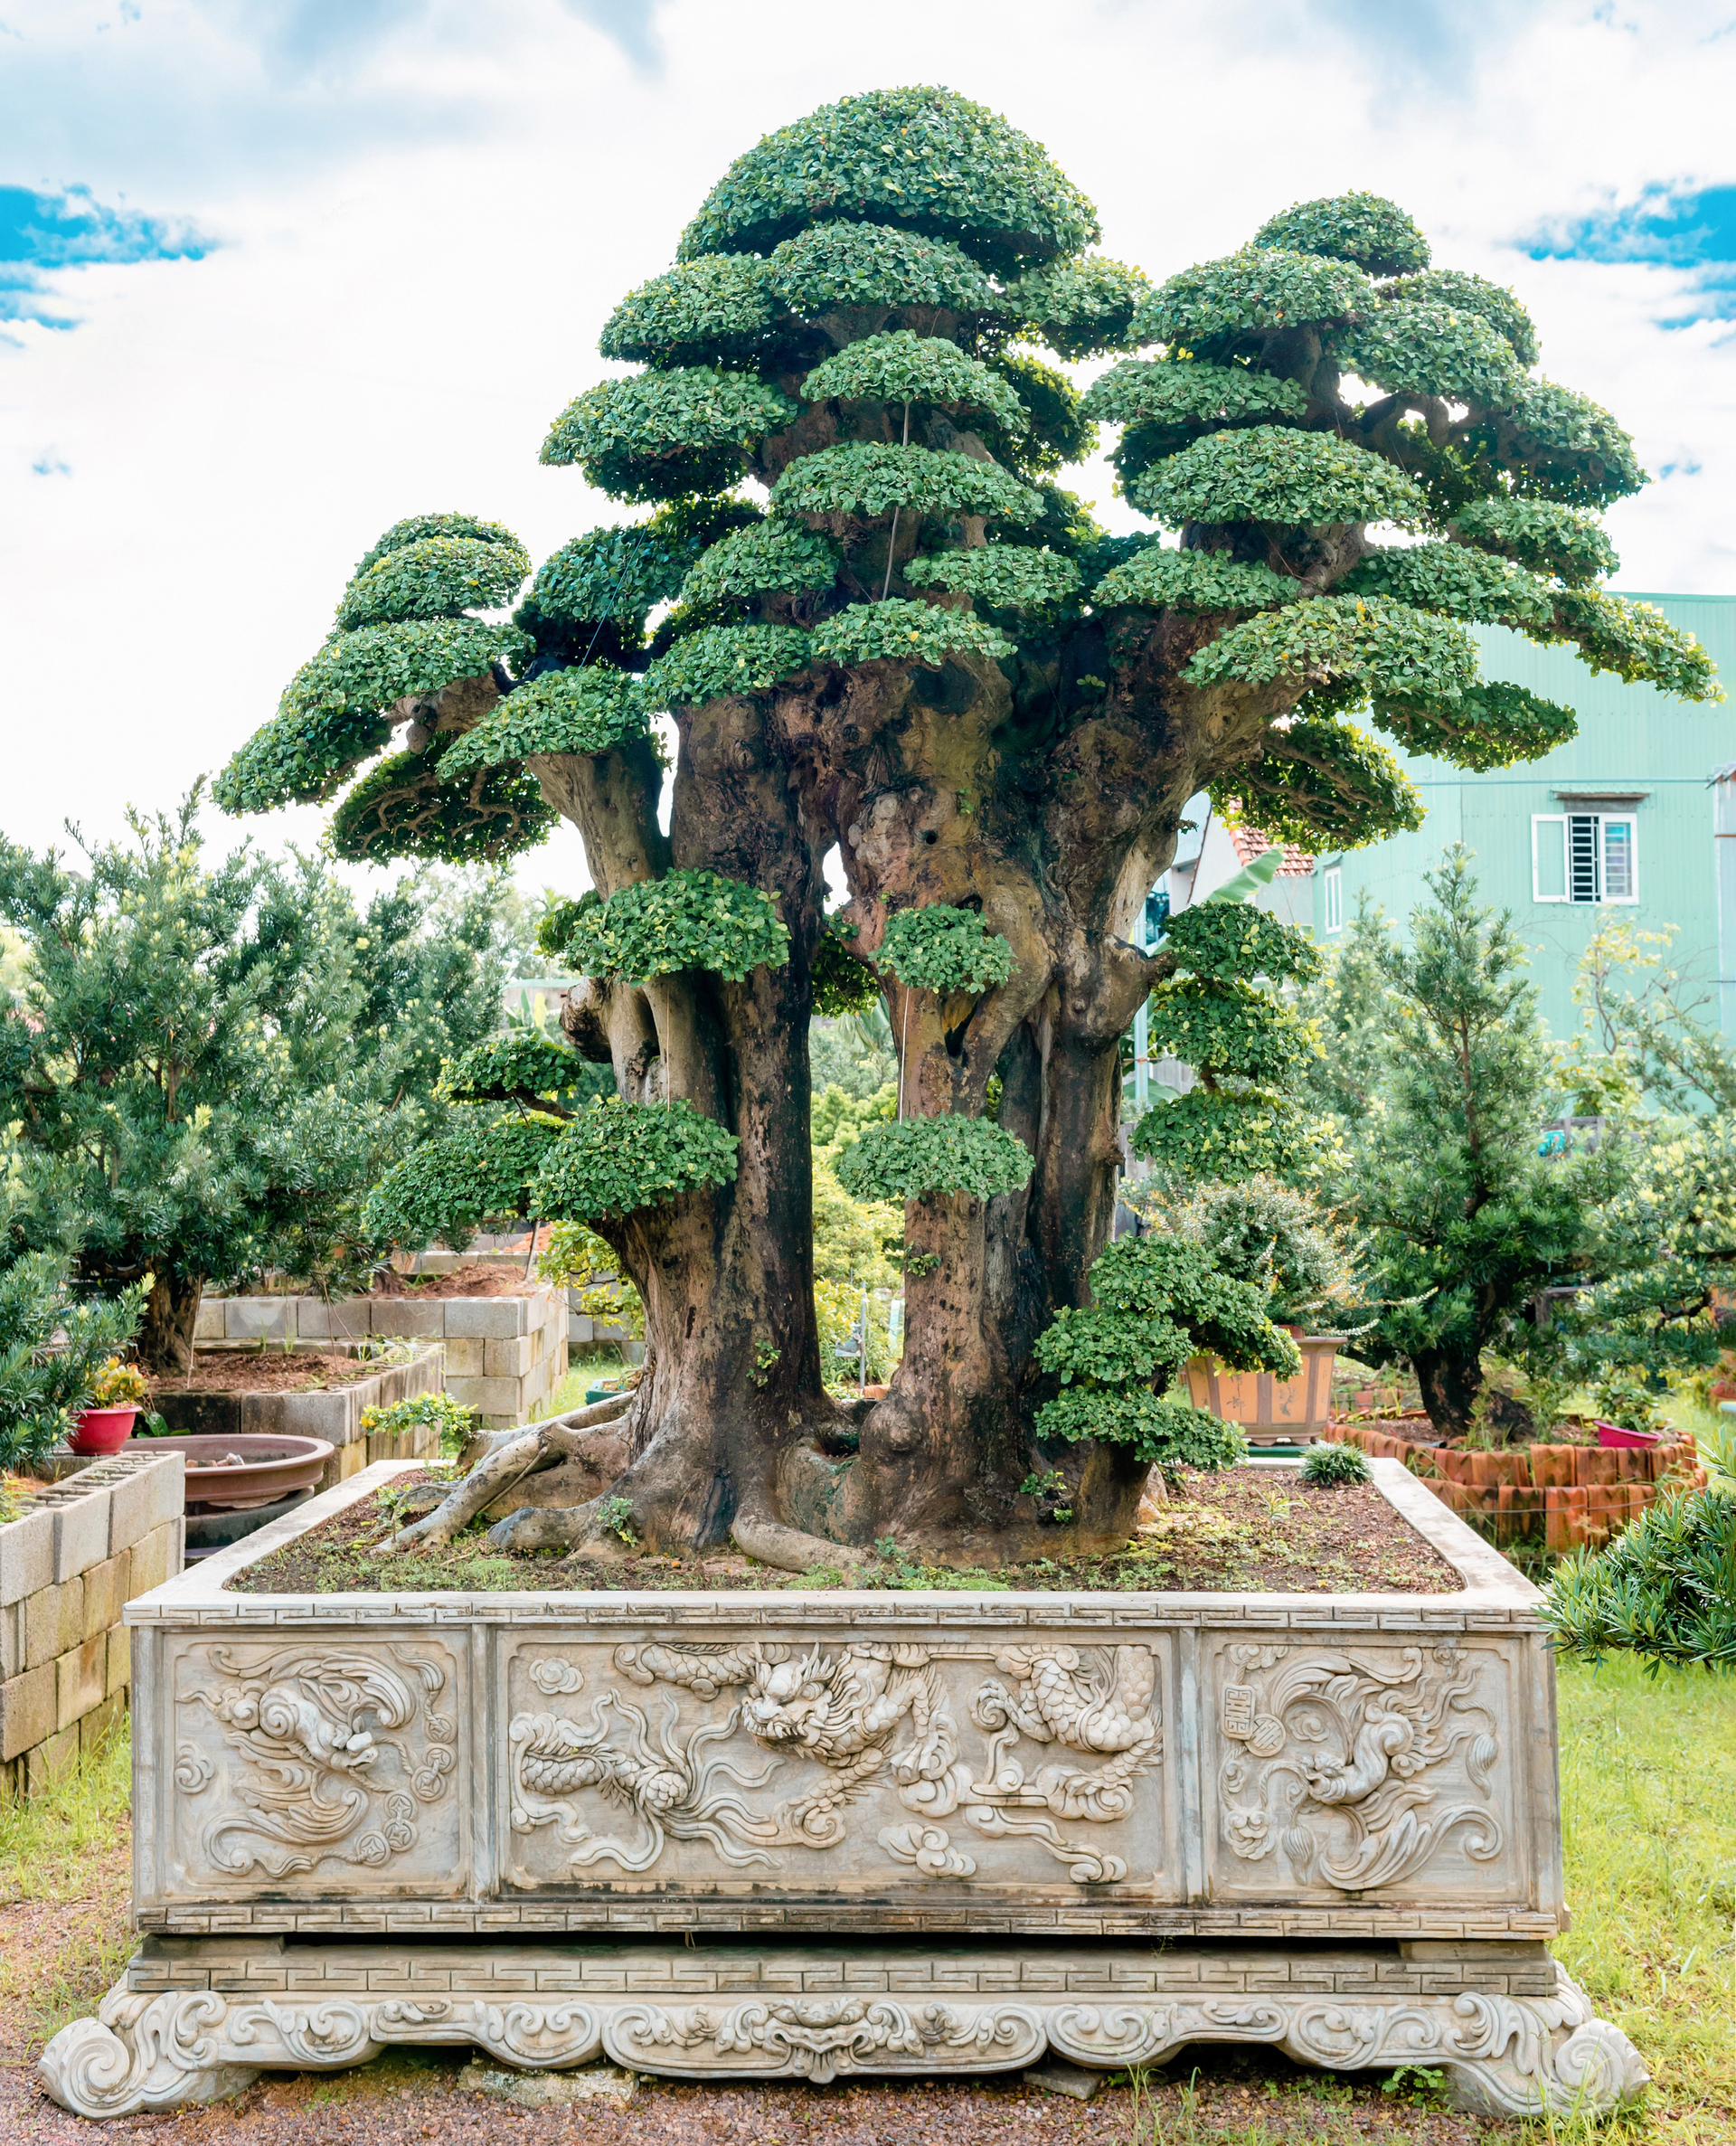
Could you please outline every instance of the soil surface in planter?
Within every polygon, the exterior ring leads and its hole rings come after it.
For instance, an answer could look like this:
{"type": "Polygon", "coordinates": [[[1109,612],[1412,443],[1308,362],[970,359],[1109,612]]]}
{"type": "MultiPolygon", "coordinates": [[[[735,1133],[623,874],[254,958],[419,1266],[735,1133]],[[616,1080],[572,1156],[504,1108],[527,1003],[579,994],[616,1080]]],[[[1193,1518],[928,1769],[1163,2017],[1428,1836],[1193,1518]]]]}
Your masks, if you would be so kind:
{"type": "Polygon", "coordinates": [[[533,1289],[547,1286],[533,1276],[527,1281],[522,1263],[478,1262],[466,1264],[444,1274],[402,1275],[389,1270],[377,1279],[373,1294],[428,1300],[464,1298],[492,1298],[524,1295],[533,1289]]]}
{"type": "Polygon", "coordinates": [[[825,1567],[799,1576],[778,1572],[723,1550],[680,1558],[624,1553],[619,1558],[496,1552],[479,1527],[444,1550],[377,1557],[367,1547],[386,1535],[393,1509],[404,1517],[429,1509],[453,1480],[425,1475],[400,1478],[391,1490],[358,1502],[240,1574],[229,1584],[236,1592],[314,1593],[361,1591],[812,1590],[834,1587],[1341,1593],[1368,1592],[1453,1593],[1464,1581],[1371,1485],[1314,1489],[1261,1470],[1234,1470],[1221,1473],[1184,1473],[1183,1491],[1122,1553],[1098,1557],[1066,1556],[1060,1529],[1056,1559],[986,1571],[927,1567],[899,1558],[880,1561],[864,1575],[848,1580],[825,1567]]]}
{"type": "Polygon", "coordinates": [[[156,1378],[150,1383],[153,1396],[194,1393],[242,1392],[269,1394],[317,1391],[345,1385],[373,1376],[387,1366],[385,1360],[299,1348],[288,1351],[269,1342],[265,1349],[196,1350],[193,1367],[189,1376],[156,1378]]]}

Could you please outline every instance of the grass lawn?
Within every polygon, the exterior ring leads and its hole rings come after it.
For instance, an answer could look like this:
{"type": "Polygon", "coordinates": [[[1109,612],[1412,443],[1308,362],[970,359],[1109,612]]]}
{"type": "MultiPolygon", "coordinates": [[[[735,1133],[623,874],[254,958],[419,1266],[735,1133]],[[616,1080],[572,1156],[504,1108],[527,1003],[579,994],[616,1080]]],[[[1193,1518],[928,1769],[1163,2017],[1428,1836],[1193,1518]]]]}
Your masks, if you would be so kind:
{"type": "MultiPolygon", "coordinates": [[[[1580,2127],[1492,2125],[1449,2113],[1429,2094],[1383,2094],[1379,2082],[1313,2075],[1261,2051],[1199,2051],[1137,2093],[1111,2088],[1088,2105],[1024,2089],[1017,2079],[943,2085],[861,2084],[822,2089],[653,2086],[618,2114],[595,2103],[570,2110],[514,2111],[455,2090],[462,2052],[392,2054],[353,2075],[268,2079],[231,2108],[114,2126],[108,2137],[199,2141],[201,2146],[289,2146],[290,2141],[523,2139],[672,2146],[718,2139],[835,2141],[850,2146],[945,2139],[961,2146],[1016,2140],[1024,2146],[1273,2146],[1289,2141],[1347,2146],[1469,2146],[1475,2141],[1566,2140],[1580,2127]]],[[[1679,1670],[1651,1678],[1628,1659],[1593,1669],[1570,1664],[1561,1670],[1561,1764],[1571,1929],[1557,1954],[1640,2049],[1656,2082],[1646,2110],[1599,2134],[1615,2146],[1736,2146],[1736,1678],[1679,1670]]],[[[0,2135],[53,2145],[99,2135],[42,2103],[28,2078],[28,2063],[55,2028],[93,2007],[127,1957],[128,1747],[123,1734],[77,1778],[35,1806],[0,1807],[0,2135]]]]}

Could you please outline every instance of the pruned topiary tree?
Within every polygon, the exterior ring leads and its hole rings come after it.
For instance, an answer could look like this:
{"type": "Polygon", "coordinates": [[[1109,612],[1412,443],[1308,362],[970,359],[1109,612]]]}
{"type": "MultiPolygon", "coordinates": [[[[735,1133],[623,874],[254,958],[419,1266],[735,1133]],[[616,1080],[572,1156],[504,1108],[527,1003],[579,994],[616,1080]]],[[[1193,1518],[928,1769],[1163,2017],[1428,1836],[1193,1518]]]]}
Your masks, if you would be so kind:
{"type": "MultiPolygon", "coordinates": [[[[977,1559],[1036,1517],[1023,1483],[1058,1465],[1074,1470],[1081,1527],[1124,1533],[1151,1455],[1146,1429],[1124,1445],[1105,1406],[1092,1451],[1045,1436],[1039,1413],[1061,1390],[1037,1338],[1085,1300],[1109,1230],[1119,1157],[1118,1043],[1155,981],[1185,966],[1135,944],[1134,920],[1172,855],[1185,799],[1203,788],[1279,839],[1351,846],[1420,821],[1418,795],[1376,734],[1477,768],[1538,755],[1573,733],[1571,711],[1481,676],[1467,622],[1498,621],[1688,699],[1716,695],[1705,655],[1656,612],[1599,588],[1614,562],[1595,512],[1644,483],[1628,439],[1600,408],[1538,375],[1533,328],[1515,298],[1472,275],[1437,269],[1410,217],[1371,195],[1305,203],[1162,288],[1097,252],[1094,209],[1032,139],[952,92],[921,87],[847,99],[768,137],[732,165],[682,237],[674,266],[625,298],[602,334],[603,355],[640,369],[586,389],[554,422],[542,454],[649,515],[578,537],[540,568],[510,625],[492,624],[524,561],[505,532],[452,515],[401,523],[362,563],[330,638],[225,778],[238,808],[339,793],[335,837],[346,855],[503,854],[562,813],[582,830],[595,893],[568,913],[561,950],[587,976],[564,1016],[574,1046],[613,1072],[617,1093],[561,1131],[541,1168],[538,1212],[582,1219],[613,1246],[646,1300],[647,1369],[629,1412],[628,1463],[611,1490],[651,1544],[744,1540],[817,1559],[816,1526],[848,1545],[892,1534],[977,1559]],[[901,1113],[851,1156],[860,1190],[906,1202],[907,1352],[884,1399],[861,1412],[854,1461],[815,1451],[839,1413],[822,1390],[811,1286],[807,1019],[855,989],[881,996],[900,1056],[901,1113]],[[1116,468],[1146,534],[1108,538],[1056,477],[1117,425],[1116,468]],[[851,896],[840,928],[823,922],[823,860],[835,845],[851,896]],[[665,832],[654,716],[669,714],[679,737],[665,832]],[[1056,360],[1125,354],[1081,396],[1056,360]]],[[[536,1521],[535,1539],[596,1540],[608,1531],[589,1505],[536,1521]]],[[[1205,989],[1166,993],[1167,1018],[1212,1012],[1205,989]]]]}

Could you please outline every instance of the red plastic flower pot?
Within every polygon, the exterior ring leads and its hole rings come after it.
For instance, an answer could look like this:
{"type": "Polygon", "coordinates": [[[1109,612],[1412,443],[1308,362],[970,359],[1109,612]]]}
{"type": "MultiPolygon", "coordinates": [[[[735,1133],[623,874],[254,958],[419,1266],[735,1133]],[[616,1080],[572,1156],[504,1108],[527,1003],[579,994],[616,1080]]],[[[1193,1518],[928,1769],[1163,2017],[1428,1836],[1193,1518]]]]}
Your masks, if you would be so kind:
{"type": "Polygon", "coordinates": [[[79,1418],[70,1442],[71,1451],[81,1455],[108,1454],[118,1451],[128,1440],[139,1411],[137,1406],[87,1409],[79,1418]]]}
{"type": "Polygon", "coordinates": [[[1658,1434],[1647,1432],[1635,1431],[1598,1420],[1595,1424],[1599,1433],[1599,1444],[1601,1449],[1629,1450],[1643,1450],[1656,1447],[1663,1442],[1658,1434]]]}

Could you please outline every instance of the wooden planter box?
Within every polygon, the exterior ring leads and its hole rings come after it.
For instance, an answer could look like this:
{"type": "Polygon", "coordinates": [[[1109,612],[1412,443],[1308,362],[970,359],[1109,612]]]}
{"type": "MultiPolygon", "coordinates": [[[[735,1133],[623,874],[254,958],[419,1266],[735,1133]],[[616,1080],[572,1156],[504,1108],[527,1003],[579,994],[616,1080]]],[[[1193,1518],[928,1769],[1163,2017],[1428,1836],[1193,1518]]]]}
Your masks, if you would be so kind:
{"type": "Polygon", "coordinates": [[[1195,1356],[1186,1366],[1190,1396],[1194,1404],[1241,1426],[1250,1446],[1317,1441],[1324,1433],[1330,1417],[1330,1396],[1334,1361],[1343,1335],[1302,1336],[1295,1336],[1303,1358],[1302,1371],[1293,1379],[1278,1379],[1269,1374],[1230,1372],[1209,1355],[1195,1356]]]}
{"type": "Polygon", "coordinates": [[[1609,2104],[1644,2080],[1637,2056],[1548,1956],[1562,1921],[1552,1660],[1533,1588],[1394,1462],[1373,1463],[1380,1490],[1460,1572],[1463,1590],[1436,1596],[836,1592],[274,1595],[225,1591],[233,1573],[398,1472],[381,1465],[130,1606],[136,1681],[135,1905],[144,1945],[99,2016],[59,2033],[39,2066],[47,2091],[70,2110],[108,2115],[228,2092],[262,2066],[343,2066],[396,2042],[475,2043],[521,2066],[574,2066],[595,2056],[681,2078],[1001,2071],[1056,2054],[1104,2069],[1165,2060],[1190,2041],[1264,2042],[1325,2067],[1438,2066],[1471,2106],[1509,2113],[1609,2104]]]}

